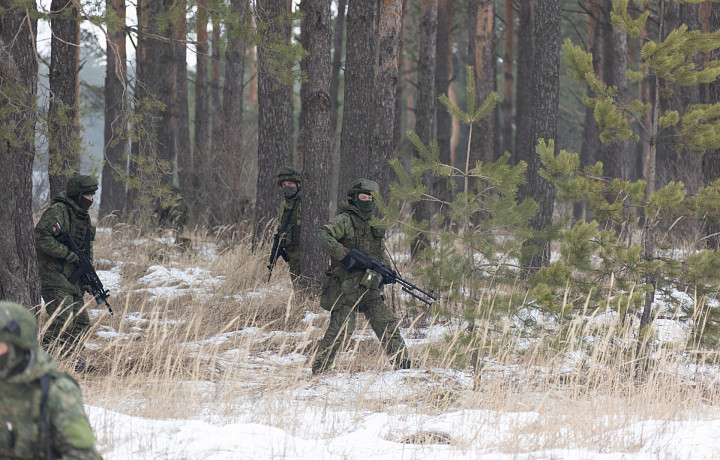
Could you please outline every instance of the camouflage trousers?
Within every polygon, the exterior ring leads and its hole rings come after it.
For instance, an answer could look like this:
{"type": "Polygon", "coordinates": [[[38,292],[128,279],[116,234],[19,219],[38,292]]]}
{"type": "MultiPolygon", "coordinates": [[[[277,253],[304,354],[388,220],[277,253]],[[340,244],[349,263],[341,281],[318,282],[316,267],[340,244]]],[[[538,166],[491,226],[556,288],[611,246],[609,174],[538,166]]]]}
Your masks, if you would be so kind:
{"type": "Polygon", "coordinates": [[[361,288],[356,291],[349,293],[343,293],[340,303],[331,312],[330,324],[320,344],[315,361],[311,364],[313,373],[322,372],[331,366],[337,353],[353,333],[356,323],[356,312],[358,311],[364,314],[374,332],[379,339],[386,353],[396,367],[408,358],[407,349],[399,330],[399,320],[395,315],[385,304],[379,290],[361,288]]]}
{"type": "Polygon", "coordinates": [[[288,263],[291,280],[293,287],[294,292],[295,290],[296,296],[300,288],[299,283],[299,279],[301,271],[300,266],[300,262],[299,258],[295,258],[289,257],[287,263],[288,263]]]}
{"type": "Polygon", "coordinates": [[[50,353],[54,349],[62,349],[68,351],[72,348],[82,346],[80,341],[90,328],[90,319],[87,309],[83,309],[84,303],[83,298],[61,289],[46,288],[42,290],[42,296],[46,303],[47,313],[52,317],[60,307],[60,310],[51,322],[43,337],[43,348],[50,353]]]}

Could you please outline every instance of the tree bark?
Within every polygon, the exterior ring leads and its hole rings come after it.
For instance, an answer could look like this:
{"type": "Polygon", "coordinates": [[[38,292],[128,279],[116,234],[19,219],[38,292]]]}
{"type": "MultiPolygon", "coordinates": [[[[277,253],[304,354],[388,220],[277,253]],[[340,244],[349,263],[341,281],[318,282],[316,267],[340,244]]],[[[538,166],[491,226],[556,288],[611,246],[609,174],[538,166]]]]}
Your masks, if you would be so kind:
{"type": "MultiPolygon", "coordinates": [[[[495,4],[495,0],[469,0],[468,5],[468,65],[475,67],[476,89],[476,108],[481,105],[495,88],[494,46],[493,39],[495,4]]],[[[474,125],[471,143],[471,159],[470,163],[473,167],[477,161],[490,162],[497,160],[497,156],[494,150],[495,122],[495,114],[489,114],[474,125]]]]}
{"type": "Polygon", "coordinates": [[[173,69],[174,77],[173,82],[171,123],[172,141],[181,193],[185,197],[192,211],[195,201],[193,194],[195,190],[192,186],[192,160],[190,147],[189,126],[189,110],[187,72],[187,52],[186,41],[187,35],[186,0],[174,0],[171,15],[175,18],[173,34],[173,69]]]}
{"type": "Polygon", "coordinates": [[[225,76],[223,90],[223,138],[222,147],[219,152],[213,152],[213,155],[222,155],[215,166],[217,173],[217,184],[222,186],[218,193],[227,205],[224,212],[217,213],[217,218],[210,225],[231,224],[240,221],[245,206],[249,200],[244,189],[246,183],[250,181],[249,173],[252,156],[247,150],[243,140],[243,113],[244,105],[243,96],[246,38],[248,23],[248,0],[231,0],[232,15],[232,24],[227,23],[227,47],[225,55],[225,76]]]}
{"type": "MultiPolygon", "coordinates": [[[[278,166],[289,164],[292,158],[293,144],[293,125],[291,94],[290,88],[277,81],[269,71],[270,60],[279,59],[265,46],[258,46],[258,169],[254,226],[256,238],[260,237],[266,226],[277,214],[278,204],[275,182],[278,166]]],[[[256,11],[258,27],[263,26],[264,43],[280,43],[287,44],[289,40],[289,25],[279,17],[287,12],[287,4],[285,0],[264,0],[258,2],[256,11]]]]}
{"type": "MultiPolygon", "coordinates": [[[[418,65],[418,81],[417,85],[418,95],[415,114],[416,118],[415,131],[423,144],[429,147],[435,136],[434,129],[435,101],[436,92],[435,87],[436,56],[437,46],[438,0],[422,0],[420,14],[419,41],[420,47],[418,65]]],[[[413,209],[415,221],[425,221],[429,223],[438,210],[427,199],[414,204],[413,209]]],[[[415,255],[429,244],[426,236],[421,234],[413,243],[411,253],[415,255]]],[[[433,176],[426,173],[422,179],[428,193],[433,193],[433,176]]]]}
{"type": "MultiPolygon", "coordinates": [[[[612,0],[604,0],[603,38],[604,45],[603,70],[603,75],[606,85],[617,87],[617,101],[620,106],[626,106],[628,97],[627,62],[628,49],[627,44],[627,34],[610,23],[610,14],[613,8],[612,0]]],[[[629,179],[631,166],[628,149],[628,141],[619,139],[614,144],[604,145],[600,151],[601,156],[599,160],[603,162],[605,175],[611,177],[625,180],[629,179]]]]}
{"type": "MultiPolygon", "coordinates": [[[[299,6],[305,14],[302,25],[308,54],[305,59],[308,79],[302,101],[302,108],[305,118],[302,197],[303,201],[300,248],[315,248],[318,230],[328,221],[330,159],[332,140],[331,118],[333,109],[330,95],[331,19],[330,0],[303,0],[299,6]]],[[[319,288],[324,280],[327,266],[327,257],[319,250],[302,250],[301,255],[301,285],[311,293],[319,293],[319,288]]]]}
{"type": "Polygon", "coordinates": [[[212,15],[212,33],[211,44],[212,52],[211,74],[212,78],[210,86],[211,120],[212,127],[211,142],[213,152],[219,151],[222,147],[224,134],[223,132],[224,126],[222,118],[222,104],[220,96],[221,86],[220,82],[221,68],[221,59],[222,53],[220,44],[221,38],[222,21],[220,15],[216,13],[212,15]]]}
{"type": "MultiPolygon", "coordinates": [[[[438,145],[440,160],[442,164],[451,164],[452,118],[445,106],[437,102],[439,97],[443,94],[449,96],[450,88],[450,82],[452,78],[452,42],[450,34],[453,23],[453,0],[438,0],[438,7],[437,36],[436,45],[435,100],[436,138],[438,145]]],[[[451,201],[450,189],[436,177],[433,182],[433,192],[441,199],[445,201],[451,201]]]]}
{"type": "MultiPolygon", "coordinates": [[[[531,132],[532,106],[533,95],[532,90],[532,83],[534,72],[535,55],[534,22],[534,11],[536,7],[537,0],[519,1],[518,54],[517,62],[516,105],[515,163],[522,161],[529,163],[530,159],[530,153],[534,151],[535,142],[532,138],[531,132]]],[[[523,185],[522,189],[527,188],[523,185]]]]}
{"type": "Polygon", "coordinates": [[[32,201],[32,166],[35,155],[36,90],[38,69],[35,57],[36,49],[35,38],[37,34],[36,9],[33,2],[27,5],[28,10],[13,8],[11,0],[0,0],[0,8],[4,10],[4,15],[0,21],[0,107],[18,107],[12,111],[0,111],[0,173],[0,181],[4,188],[4,198],[0,207],[0,233],[5,236],[0,240],[0,299],[14,301],[28,308],[39,304],[40,298],[33,230],[32,201]]]}
{"type": "Polygon", "coordinates": [[[208,164],[210,137],[210,128],[208,94],[208,59],[209,55],[208,32],[208,0],[198,0],[196,23],[197,32],[196,57],[195,97],[194,146],[192,161],[188,171],[180,176],[180,186],[184,196],[188,198],[188,189],[195,190],[193,200],[198,205],[197,209],[207,209],[210,199],[198,189],[201,181],[205,178],[201,176],[208,164]]]}
{"type": "Polygon", "coordinates": [[[340,104],[339,100],[340,74],[342,64],[345,23],[346,0],[338,0],[337,15],[335,21],[333,35],[333,52],[331,74],[331,91],[330,95],[333,106],[330,125],[331,125],[333,140],[332,151],[336,151],[337,139],[337,128],[339,109],[340,104]]]}
{"type": "Polygon", "coordinates": [[[377,6],[375,1],[354,1],[349,3],[347,17],[347,30],[346,63],[344,77],[344,103],[340,154],[341,158],[338,177],[338,203],[344,199],[347,189],[352,181],[359,177],[369,178],[373,130],[367,128],[375,126],[375,65],[377,57],[377,44],[376,25],[377,6]]]}
{"type": "MultiPolygon", "coordinates": [[[[543,139],[548,140],[557,138],[557,120],[559,97],[559,60],[561,41],[561,0],[538,1],[535,18],[535,36],[537,49],[543,51],[535,54],[534,75],[532,82],[533,94],[531,140],[543,139]]],[[[539,156],[534,151],[525,153],[530,159],[528,171],[528,196],[534,199],[539,205],[538,212],[531,221],[532,227],[538,231],[551,226],[556,192],[553,184],[541,177],[538,172],[541,166],[539,156]]],[[[540,252],[531,259],[530,268],[535,269],[550,263],[550,248],[547,242],[538,243],[540,252]]]]}
{"type": "MultiPolygon", "coordinates": [[[[714,151],[705,153],[702,158],[702,166],[704,185],[707,186],[720,178],[720,149],[714,151]]],[[[706,223],[707,246],[712,249],[716,250],[720,249],[720,222],[711,221],[706,223]]],[[[710,32],[714,32],[720,30],[720,3],[712,3],[712,7],[709,20],[710,32]]],[[[716,80],[708,85],[708,103],[713,104],[720,103],[720,81],[716,80]]],[[[711,59],[715,61],[720,60],[720,49],[716,49],[711,52],[711,59]]]]}
{"type": "Polygon", "coordinates": [[[389,186],[392,179],[389,161],[393,158],[394,150],[393,140],[394,136],[394,126],[399,65],[399,52],[402,17],[402,0],[381,0],[378,28],[378,63],[375,75],[375,98],[376,112],[372,158],[369,175],[375,178],[379,185],[383,199],[387,201],[390,197],[389,186]]]}
{"type": "MultiPolygon", "coordinates": [[[[104,161],[102,171],[102,186],[99,209],[100,218],[113,214],[118,218],[124,213],[127,202],[125,183],[121,180],[125,177],[128,154],[126,104],[126,91],[127,59],[124,30],[120,27],[116,28],[108,27],[108,35],[105,84],[104,90],[105,100],[104,123],[104,161]]],[[[121,26],[125,25],[126,12],[125,0],[107,0],[106,8],[112,11],[121,26]]]]}
{"type": "Polygon", "coordinates": [[[78,13],[71,0],[52,0],[51,5],[51,60],[49,72],[50,97],[49,112],[49,129],[48,170],[50,181],[50,199],[65,190],[68,177],[79,171],[79,159],[82,146],[79,129],[79,30],[78,13]]]}
{"type": "Polygon", "coordinates": [[[505,0],[504,41],[503,68],[503,100],[501,105],[502,115],[502,134],[503,150],[509,152],[513,152],[513,141],[512,137],[513,129],[513,116],[512,112],[513,102],[512,98],[513,94],[513,71],[514,49],[514,11],[513,0],[505,0]]]}

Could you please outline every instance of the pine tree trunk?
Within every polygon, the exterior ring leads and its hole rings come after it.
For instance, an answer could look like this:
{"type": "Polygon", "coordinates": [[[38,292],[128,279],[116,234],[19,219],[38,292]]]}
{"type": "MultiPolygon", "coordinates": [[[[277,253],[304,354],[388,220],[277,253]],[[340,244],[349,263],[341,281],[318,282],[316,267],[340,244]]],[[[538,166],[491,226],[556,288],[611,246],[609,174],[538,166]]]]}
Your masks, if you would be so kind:
{"type": "MultiPolygon", "coordinates": [[[[559,95],[559,61],[561,41],[561,0],[538,1],[535,18],[535,46],[542,51],[535,54],[534,77],[532,81],[533,95],[531,140],[543,139],[548,140],[557,138],[557,122],[559,95]]],[[[540,168],[540,157],[535,153],[533,144],[533,151],[525,153],[530,159],[528,170],[528,196],[534,199],[539,205],[538,212],[531,221],[532,227],[537,230],[545,229],[552,224],[555,194],[555,186],[540,176],[538,172],[540,168]]],[[[530,268],[535,269],[550,263],[550,248],[548,243],[541,241],[538,245],[539,253],[531,259],[530,268]]]]}
{"type": "MultiPolygon", "coordinates": [[[[317,232],[328,220],[330,162],[332,139],[331,119],[333,107],[330,95],[331,53],[331,19],[330,0],[303,0],[300,5],[305,15],[302,26],[308,55],[305,59],[308,79],[302,101],[302,107],[305,119],[302,198],[303,202],[300,244],[302,248],[316,248],[317,232]]],[[[319,288],[324,280],[327,266],[327,256],[318,250],[303,250],[301,254],[302,285],[311,293],[319,293],[319,288]]]]}
{"type": "MultiPolygon", "coordinates": [[[[468,65],[475,67],[476,89],[476,107],[480,106],[495,89],[494,45],[493,38],[495,6],[494,0],[468,0],[468,65]]],[[[495,161],[497,156],[494,150],[495,123],[496,119],[494,113],[485,117],[474,125],[471,148],[471,159],[470,164],[474,166],[477,161],[490,162],[495,161]]]]}
{"type": "MultiPolygon", "coordinates": [[[[603,71],[604,80],[608,85],[617,87],[617,100],[620,105],[627,104],[628,91],[627,70],[628,66],[627,59],[628,50],[627,45],[627,34],[610,23],[610,14],[613,8],[611,0],[605,0],[604,6],[603,37],[604,44],[603,71]]],[[[600,159],[603,163],[606,176],[627,180],[630,176],[630,159],[628,153],[628,141],[618,139],[615,143],[602,146],[600,159]]]]}
{"type": "MultiPolygon", "coordinates": [[[[120,28],[109,28],[108,33],[105,85],[104,89],[105,99],[104,126],[104,162],[102,172],[102,188],[99,209],[100,218],[113,214],[117,217],[121,217],[125,210],[126,204],[126,195],[125,184],[122,180],[126,172],[128,148],[127,138],[126,95],[127,57],[126,53],[125,32],[120,28]]],[[[125,0],[108,0],[105,7],[114,13],[120,24],[124,27],[125,21],[125,0]]]]}
{"type": "MultiPolygon", "coordinates": [[[[291,93],[290,88],[281,84],[267,71],[270,61],[279,58],[264,46],[258,46],[258,169],[254,226],[256,239],[261,237],[266,225],[277,215],[278,205],[276,178],[277,170],[280,166],[290,164],[293,148],[293,123],[291,93]]],[[[289,25],[278,17],[287,13],[287,4],[285,0],[264,0],[258,2],[256,13],[259,27],[263,25],[264,42],[286,43],[289,38],[289,25]]]]}
{"type": "Polygon", "coordinates": [[[359,177],[368,177],[373,130],[367,127],[375,127],[375,92],[374,85],[377,54],[376,15],[376,1],[351,1],[348,6],[347,25],[346,63],[344,77],[344,104],[342,125],[338,187],[338,203],[344,199],[348,187],[353,180],[359,177]]]}
{"type": "MultiPolygon", "coordinates": [[[[702,159],[702,166],[704,185],[707,186],[720,178],[720,149],[714,151],[705,153],[702,159]]],[[[716,250],[720,249],[720,222],[707,222],[705,232],[707,239],[707,246],[712,249],[716,250]]],[[[713,3],[709,20],[710,32],[714,32],[720,30],[720,3],[713,3]]],[[[709,84],[708,91],[708,103],[713,104],[720,103],[720,81],[717,80],[709,84]]],[[[711,59],[715,61],[720,60],[720,49],[714,49],[711,54],[711,59]]]]}
{"type": "Polygon", "coordinates": [[[331,99],[333,106],[330,125],[332,130],[333,140],[332,151],[336,151],[337,141],[337,127],[340,101],[339,103],[340,73],[342,65],[343,47],[345,24],[345,20],[346,0],[338,0],[337,15],[335,21],[333,33],[333,53],[331,73],[331,99]]]}
{"type": "MultiPolygon", "coordinates": [[[[174,90],[172,94],[172,128],[172,142],[174,146],[175,158],[180,184],[192,184],[192,162],[189,132],[189,110],[187,72],[187,52],[186,41],[187,35],[186,0],[175,0],[172,9],[172,17],[177,18],[174,24],[173,42],[174,76],[174,90]]],[[[194,190],[191,186],[180,190],[186,199],[192,212],[195,201],[193,194],[194,190]]]]}
{"type": "Polygon", "coordinates": [[[512,111],[513,103],[512,99],[513,93],[513,71],[514,49],[514,11],[513,0],[505,0],[504,41],[503,68],[503,100],[501,105],[502,115],[502,133],[503,151],[513,152],[512,138],[513,128],[513,118],[512,111]]]}
{"type": "MultiPolygon", "coordinates": [[[[419,52],[417,89],[418,93],[415,115],[416,119],[415,131],[423,144],[429,146],[435,136],[434,129],[435,101],[436,92],[435,87],[436,56],[437,48],[438,0],[422,0],[420,14],[419,40],[420,48],[419,52]]],[[[430,222],[438,210],[427,199],[413,204],[414,219],[419,222],[423,221],[430,222]]],[[[428,245],[428,240],[426,236],[421,234],[413,243],[411,252],[414,256],[428,245]]],[[[423,178],[424,185],[429,192],[433,191],[433,176],[426,173],[423,178]]]]}
{"type": "Polygon", "coordinates": [[[236,23],[227,25],[228,33],[228,39],[225,57],[225,74],[223,90],[223,137],[222,150],[213,153],[222,155],[215,168],[220,168],[217,172],[219,179],[218,184],[224,184],[223,189],[218,191],[227,205],[226,210],[218,216],[214,225],[238,223],[242,216],[243,209],[249,198],[244,192],[245,184],[250,181],[249,173],[252,155],[247,150],[243,142],[243,111],[244,107],[243,94],[246,40],[245,36],[248,25],[248,0],[231,0],[231,7],[236,23]]]}
{"type": "Polygon", "coordinates": [[[49,74],[50,97],[49,112],[49,130],[48,169],[50,181],[50,199],[65,190],[68,177],[79,171],[79,159],[82,146],[79,134],[79,24],[76,18],[77,11],[71,0],[52,0],[51,5],[51,60],[49,74]]]}
{"type": "Polygon", "coordinates": [[[220,96],[221,86],[220,82],[221,68],[221,34],[222,22],[219,14],[212,14],[212,24],[213,28],[211,42],[212,56],[211,74],[212,78],[210,86],[211,120],[212,127],[211,142],[213,152],[218,152],[222,147],[224,135],[223,131],[224,125],[222,118],[222,104],[220,96]]]}
{"type": "Polygon", "coordinates": [[[404,122],[405,117],[402,115],[407,108],[404,104],[404,98],[407,62],[409,60],[404,56],[403,47],[403,37],[405,36],[406,24],[412,21],[412,16],[406,13],[408,0],[403,0],[402,5],[403,17],[401,21],[400,40],[398,52],[399,56],[398,73],[398,80],[395,98],[395,112],[393,132],[393,149],[397,156],[401,156],[400,147],[405,135],[404,122]]]}
{"type": "Polygon", "coordinates": [[[35,38],[37,34],[36,9],[33,3],[28,4],[26,9],[12,8],[12,0],[0,0],[0,9],[5,10],[0,25],[0,107],[18,107],[13,111],[0,111],[0,132],[14,137],[14,142],[0,141],[0,181],[3,185],[3,199],[0,205],[0,233],[5,236],[0,240],[0,299],[14,301],[28,308],[39,304],[40,298],[33,230],[32,201],[32,166],[35,155],[35,132],[36,110],[35,102],[38,66],[37,68],[35,38]]]}
{"type": "Polygon", "coordinates": [[[378,34],[378,63],[375,76],[375,95],[376,113],[373,148],[369,176],[374,178],[380,186],[381,194],[384,200],[389,200],[389,188],[392,178],[391,169],[388,163],[394,156],[394,147],[393,142],[397,87],[399,66],[399,52],[402,17],[402,0],[382,0],[380,7],[378,34]]]}
{"type": "Polygon", "coordinates": [[[213,201],[205,189],[209,184],[204,183],[206,178],[203,174],[210,163],[208,159],[209,155],[210,129],[208,94],[208,59],[209,55],[208,32],[208,0],[199,0],[196,21],[197,37],[196,52],[195,103],[194,136],[192,162],[188,171],[180,175],[180,188],[187,200],[189,189],[194,191],[193,201],[197,204],[197,210],[205,209],[213,201]],[[200,189],[201,182],[205,186],[200,189]]]}
{"type": "MultiPolygon", "coordinates": [[[[530,158],[529,154],[534,148],[535,142],[532,138],[530,130],[532,115],[532,81],[534,73],[534,12],[537,0],[519,1],[518,52],[517,62],[516,105],[515,164],[523,161],[529,164],[530,158]]],[[[525,190],[525,185],[520,189],[525,190]]]]}
{"type": "MultiPolygon", "coordinates": [[[[588,5],[587,33],[589,50],[593,57],[593,64],[595,73],[598,77],[602,77],[602,43],[600,39],[600,19],[602,16],[602,10],[599,3],[603,0],[589,0],[588,5]]],[[[594,117],[594,107],[586,107],[583,128],[582,144],[580,154],[580,161],[583,166],[587,166],[593,164],[597,161],[596,157],[596,153],[601,151],[603,147],[599,137],[599,127],[594,117]]],[[[587,219],[587,202],[574,204],[574,216],[576,220],[587,219]]],[[[587,92],[588,97],[594,97],[594,93],[589,88],[587,92]]]]}
{"type": "MultiPolygon", "coordinates": [[[[453,0],[439,0],[438,5],[437,37],[436,46],[435,102],[442,94],[449,95],[450,87],[450,82],[452,78],[452,42],[450,34],[453,22],[453,0]]],[[[436,135],[439,151],[440,161],[445,164],[451,164],[452,118],[445,106],[436,101],[435,105],[436,135]]],[[[451,193],[446,184],[434,177],[433,186],[433,193],[444,201],[451,201],[451,193]]]]}

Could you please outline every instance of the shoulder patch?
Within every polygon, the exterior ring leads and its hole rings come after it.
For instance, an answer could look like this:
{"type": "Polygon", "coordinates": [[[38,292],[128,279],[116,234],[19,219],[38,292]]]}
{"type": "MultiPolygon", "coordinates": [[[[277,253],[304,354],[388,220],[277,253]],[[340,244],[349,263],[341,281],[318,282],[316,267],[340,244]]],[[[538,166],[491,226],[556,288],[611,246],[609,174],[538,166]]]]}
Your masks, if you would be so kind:
{"type": "Polygon", "coordinates": [[[59,222],[57,221],[56,221],[53,226],[53,231],[57,233],[58,232],[61,230],[61,226],[59,222]]]}

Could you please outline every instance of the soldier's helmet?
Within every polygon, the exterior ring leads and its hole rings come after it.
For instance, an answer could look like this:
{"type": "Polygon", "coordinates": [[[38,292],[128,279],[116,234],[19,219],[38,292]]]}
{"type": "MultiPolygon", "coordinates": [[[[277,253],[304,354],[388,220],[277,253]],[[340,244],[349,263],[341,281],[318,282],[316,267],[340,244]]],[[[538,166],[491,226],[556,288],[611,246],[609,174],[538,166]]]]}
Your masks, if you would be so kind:
{"type": "Polygon", "coordinates": [[[98,180],[92,176],[79,174],[74,174],[68,181],[66,191],[68,197],[78,202],[81,196],[84,195],[94,194],[98,188],[98,180]]]}
{"type": "Polygon", "coordinates": [[[293,168],[289,167],[282,167],[279,171],[277,177],[277,182],[280,187],[284,181],[288,181],[293,182],[299,186],[301,185],[301,175],[298,171],[293,168]]]}
{"type": "Polygon", "coordinates": [[[379,185],[374,181],[367,179],[361,178],[357,179],[351,183],[347,191],[347,196],[353,197],[359,193],[373,194],[374,193],[379,192],[379,185]]]}
{"type": "Polygon", "coordinates": [[[0,303],[0,341],[5,343],[14,345],[19,348],[27,350],[38,349],[37,330],[37,324],[34,315],[27,309],[15,303],[4,301],[0,303]]]}

